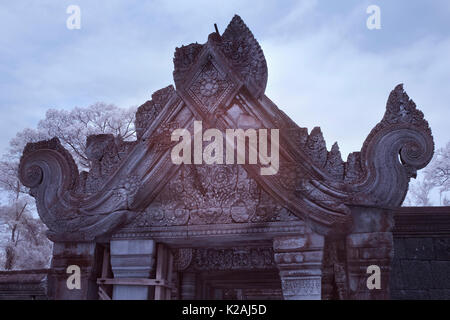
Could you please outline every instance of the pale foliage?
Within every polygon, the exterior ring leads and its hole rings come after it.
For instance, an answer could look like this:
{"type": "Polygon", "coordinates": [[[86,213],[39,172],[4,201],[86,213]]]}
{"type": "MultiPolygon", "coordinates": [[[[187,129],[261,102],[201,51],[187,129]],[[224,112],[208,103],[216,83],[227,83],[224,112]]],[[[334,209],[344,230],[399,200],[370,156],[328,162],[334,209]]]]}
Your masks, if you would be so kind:
{"type": "Polygon", "coordinates": [[[427,168],[427,179],[433,183],[439,190],[441,194],[450,190],[450,141],[445,147],[437,150],[434,156],[433,160],[430,164],[429,168],[427,168]]]}
{"type": "Polygon", "coordinates": [[[0,244],[2,254],[0,257],[0,268],[8,270],[15,269],[35,269],[48,267],[51,254],[52,245],[45,235],[45,226],[40,220],[33,217],[29,207],[29,203],[22,199],[17,201],[12,205],[0,207],[0,221],[4,230],[4,236],[0,244]]]}
{"type": "Polygon", "coordinates": [[[450,190],[450,142],[444,147],[437,149],[433,158],[429,165],[421,172],[419,174],[416,180],[410,182],[409,191],[406,199],[404,205],[428,206],[437,204],[446,206],[450,205],[450,201],[447,194],[450,190]],[[433,200],[432,197],[433,192],[438,194],[439,201],[433,200]]]}
{"type": "Polygon", "coordinates": [[[26,143],[58,137],[63,145],[72,155],[80,169],[88,169],[90,165],[89,161],[85,154],[85,145],[87,136],[95,134],[112,134],[122,140],[130,140],[135,138],[134,119],[136,108],[132,107],[127,109],[122,109],[114,105],[102,103],[97,103],[85,108],[81,108],[77,107],[72,110],[63,110],[49,109],[46,113],[46,117],[38,123],[37,129],[26,129],[20,132],[10,141],[10,156],[17,158],[21,155],[26,143]]]}
{"type": "Polygon", "coordinates": [[[45,226],[36,216],[35,200],[29,196],[27,188],[22,185],[18,177],[18,166],[22,152],[27,143],[50,139],[54,137],[59,138],[62,144],[72,155],[80,170],[89,170],[90,164],[85,152],[86,139],[89,135],[98,134],[112,134],[119,139],[126,140],[131,140],[135,138],[134,119],[136,108],[122,109],[110,104],[97,103],[85,108],[75,108],[71,110],[63,110],[49,109],[46,113],[46,117],[39,122],[36,129],[27,128],[17,133],[16,137],[11,140],[9,152],[3,156],[0,162],[0,190],[8,196],[9,204],[0,208],[0,260],[0,268],[13,269],[26,269],[47,267],[51,256],[51,243],[44,234],[45,226]]]}

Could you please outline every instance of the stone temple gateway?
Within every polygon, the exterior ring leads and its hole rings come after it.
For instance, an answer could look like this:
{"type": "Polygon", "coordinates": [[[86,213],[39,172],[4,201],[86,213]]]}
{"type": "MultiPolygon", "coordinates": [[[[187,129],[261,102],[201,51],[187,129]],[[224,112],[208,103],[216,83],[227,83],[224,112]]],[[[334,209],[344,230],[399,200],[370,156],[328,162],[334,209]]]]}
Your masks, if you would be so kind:
{"type": "Polygon", "coordinates": [[[431,131],[422,113],[399,85],[389,95],[384,116],[369,134],[360,151],[352,153],[343,161],[336,143],[328,152],[320,128],[308,130],[297,125],[264,94],[268,76],[266,61],[262,49],[240,17],[235,15],[223,34],[211,33],[206,43],[183,46],[175,50],[173,75],[175,85],[158,90],[136,112],[137,140],[132,142],[117,141],[111,134],[87,137],[86,150],[92,164],[90,172],[79,172],[74,160],[57,139],[27,144],[19,168],[21,180],[35,198],[40,217],[49,229],[48,236],[55,244],[49,280],[49,296],[56,299],[383,299],[389,298],[389,278],[393,253],[393,211],[402,204],[411,178],[431,160],[434,148],[431,131]],[[173,164],[170,151],[178,143],[170,138],[175,129],[184,128],[193,133],[193,121],[202,121],[204,129],[279,129],[279,171],[272,175],[260,175],[261,164],[173,164]],[[67,288],[67,268],[71,265],[79,266],[81,271],[81,290],[67,288]],[[381,289],[369,289],[367,268],[372,265],[380,267],[381,289]]]}

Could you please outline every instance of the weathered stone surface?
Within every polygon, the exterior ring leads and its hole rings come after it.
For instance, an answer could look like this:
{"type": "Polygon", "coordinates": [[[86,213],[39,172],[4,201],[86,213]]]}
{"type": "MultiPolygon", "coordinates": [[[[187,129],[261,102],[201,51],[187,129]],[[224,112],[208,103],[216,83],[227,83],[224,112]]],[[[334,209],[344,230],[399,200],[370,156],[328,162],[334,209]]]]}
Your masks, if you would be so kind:
{"type": "Polygon", "coordinates": [[[395,210],[395,226],[394,231],[397,238],[429,238],[446,239],[450,238],[450,221],[449,217],[450,213],[449,207],[400,207],[395,210]]]}
{"type": "Polygon", "coordinates": [[[324,139],[320,128],[315,126],[308,137],[306,145],[306,151],[310,158],[320,167],[325,167],[327,159],[327,154],[326,143],[324,139]]]}
{"type": "Polygon", "coordinates": [[[393,237],[391,231],[393,224],[392,212],[380,208],[370,207],[352,207],[352,214],[354,218],[354,222],[351,234],[346,237],[346,241],[348,282],[348,299],[388,299],[390,295],[389,290],[391,262],[393,257],[393,237]],[[372,290],[367,287],[368,269],[370,265],[375,265],[379,267],[381,272],[380,276],[381,288],[372,290]]]}
{"type": "Polygon", "coordinates": [[[427,289],[433,287],[432,271],[431,267],[430,262],[426,261],[406,260],[401,261],[401,266],[403,274],[403,278],[405,289],[427,289]]]}
{"type": "Polygon", "coordinates": [[[418,260],[431,260],[435,259],[435,256],[433,244],[433,239],[429,238],[405,238],[403,242],[405,249],[405,254],[407,259],[418,260]]]}
{"type": "Polygon", "coordinates": [[[249,222],[257,223],[262,222],[291,221],[299,219],[272,199],[247,173],[243,168],[237,165],[203,165],[192,167],[183,166],[140,217],[124,227],[137,229],[155,226],[222,224],[244,223],[249,222]]]}
{"type": "Polygon", "coordinates": [[[152,94],[152,100],[146,102],[137,109],[136,115],[135,126],[138,139],[141,139],[143,135],[145,130],[150,126],[166,105],[172,97],[176,95],[174,89],[172,85],[167,87],[159,90],[152,94]]]}
{"type": "Polygon", "coordinates": [[[361,259],[372,260],[379,260],[393,257],[393,252],[391,247],[382,247],[378,248],[360,248],[359,251],[359,256],[361,259]]]}
{"type": "Polygon", "coordinates": [[[49,287],[48,294],[50,298],[60,300],[96,300],[98,296],[96,282],[96,276],[98,272],[98,257],[96,257],[96,243],[75,243],[55,243],[53,247],[53,257],[51,265],[51,271],[48,275],[48,285],[49,287]],[[71,275],[67,273],[67,268],[72,265],[78,266],[81,272],[80,289],[69,289],[67,285],[67,279],[71,275]]]}
{"type": "Polygon", "coordinates": [[[196,296],[196,274],[192,272],[184,272],[183,274],[182,272],[181,283],[181,296],[182,300],[194,300],[196,296]]]}
{"type": "Polygon", "coordinates": [[[391,299],[398,300],[419,300],[430,299],[430,296],[427,290],[394,290],[391,294],[391,299]]]}
{"type": "Polygon", "coordinates": [[[402,238],[394,238],[394,256],[397,261],[401,259],[403,259],[407,258],[406,253],[404,239],[402,238]]]}
{"type": "Polygon", "coordinates": [[[199,249],[193,249],[193,256],[190,270],[203,271],[210,271],[214,270],[219,271],[224,270],[228,271],[237,270],[251,270],[274,269],[275,267],[274,256],[272,248],[256,248],[235,247],[231,248],[199,249]]]}
{"type": "Polygon", "coordinates": [[[437,261],[438,260],[443,260],[450,261],[450,238],[435,238],[434,240],[433,238],[434,249],[437,261]]]}
{"type": "MultiPolygon", "coordinates": [[[[111,242],[110,248],[111,254],[111,266],[114,274],[114,278],[141,278],[148,279],[152,270],[154,270],[155,252],[155,242],[152,240],[115,240],[111,242]]],[[[144,300],[148,299],[149,291],[149,287],[145,286],[114,285],[113,298],[115,300],[144,300]]]]}
{"type": "Polygon", "coordinates": [[[307,278],[306,277],[298,278],[293,277],[291,278],[282,278],[282,286],[284,298],[286,300],[320,300],[321,294],[321,279],[317,277],[307,278]]]}
{"type": "Polygon", "coordinates": [[[50,270],[46,269],[40,269],[38,270],[27,270],[5,271],[0,271],[0,300],[44,300],[48,299],[48,292],[47,277],[50,270]]]}
{"type": "Polygon", "coordinates": [[[323,249],[324,244],[323,237],[308,230],[305,235],[291,238],[283,237],[279,239],[274,239],[275,262],[280,272],[280,276],[282,285],[284,299],[291,300],[312,300],[321,299],[322,289],[322,268],[324,252],[323,249]],[[312,239],[312,241],[307,240],[312,239]]]}
{"type": "MultiPolygon", "coordinates": [[[[360,152],[351,153],[344,164],[337,143],[328,151],[320,127],[314,127],[308,135],[307,129],[299,127],[264,95],[268,73],[264,55],[257,41],[240,17],[235,16],[222,35],[217,32],[210,34],[206,43],[183,46],[175,51],[173,76],[176,88],[169,86],[157,91],[138,110],[136,116],[137,142],[124,143],[106,134],[87,138],[87,155],[92,164],[91,170],[80,174],[72,158],[57,139],[28,144],[21,159],[19,171],[21,180],[35,198],[39,214],[49,229],[49,238],[62,243],[57,250],[74,242],[78,246],[61,258],[55,250],[54,266],[61,269],[82,246],[77,243],[85,242],[89,252],[83,252],[89,276],[94,269],[95,243],[101,239],[107,242],[111,237],[111,257],[112,269],[116,277],[130,276],[148,277],[153,265],[154,238],[182,247],[187,244],[196,250],[179,258],[178,269],[202,271],[214,269],[255,267],[266,270],[275,263],[279,271],[285,299],[321,298],[325,239],[340,239],[330,245],[326,279],[328,288],[336,289],[340,298],[386,299],[393,242],[391,231],[393,223],[391,209],[399,206],[404,199],[410,178],[430,161],[435,146],[427,121],[400,85],[392,90],[387,101],[385,114],[366,139],[360,152]],[[260,174],[265,167],[262,163],[255,164],[177,165],[171,160],[171,149],[177,143],[170,138],[173,130],[185,128],[191,133],[195,121],[202,121],[205,128],[215,128],[222,134],[228,129],[279,130],[279,168],[270,175],[260,174]],[[366,267],[374,263],[380,264],[383,274],[383,290],[369,293],[365,288],[366,267]],[[273,254],[263,247],[236,250],[236,242],[250,240],[257,244],[273,242],[273,254]],[[207,246],[217,247],[205,252],[207,246]]],[[[114,298],[145,298],[147,289],[115,286],[114,298]]],[[[431,257],[427,244],[415,253],[414,259],[431,257]]],[[[400,268],[412,274],[411,266],[403,260],[400,268]]],[[[185,279],[190,287],[196,275],[186,273],[185,279]]],[[[441,257],[445,257],[445,244],[438,244],[441,257]]],[[[411,254],[409,244],[405,244],[405,257],[411,254]]],[[[408,283],[414,289],[417,283],[408,283]]]]}
{"type": "Polygon", "coordinates": [[[359,248],[359,247],[372,248],[377,248],[381,245],[391,245],[393,242],[393,238],[392,233],[388,232],[377,232],[369,233],[363,232],[365,233],[358,233],[350,234],[347,238],[347,244],[350,248],[354,247],[359,248]]]}
{"type": "MultiPolygon", "coordinates": [[[[407,293],[413,291],[415,298],[428,299],[440,299],[445,296],[450,287],[448,281],[448,273],[450,258],[447,250],[448,248],[450,229],[450,207],[403,207],[396,210],[394,215],[396,224],[394,231],[394,243],[396,248],[395,257],[392,265],[395,276],[399,281],[392,279],[391,284],[393,289],[397,291],[402,290],[407,293]],[[413,287],[420,287],[425,289],[418,291],[410,288],[413,287]],[[417,296],[422,293],[423,297],[417,296]]],[[[407,298],[407,294],[403,295],[407,298]]]]}
{"type": "MultiPolygon", "coordinates": [[[[448,289],[430,289],[428,295],[429,295],[429,299],[436,300],[450,300],[450,289],[446,288],[448,289]]],[[[424,294],[424,298],[420,298],[419,296],[419,299],[424,299],[427,296],[425,295],[424,294]]]]}
{"type": "Polygon", "coordinates": [[[327,160],[325,168],[332,177],[337,180],[342,180],[344,176],[344,163],[342,159],[337,142],[335,143],[334,143],[330,151],[327,156],[327,160]]]}
{"type": "Polygon", "coordinates": [[[394,254],[394,258],[391,264],[391,271],[390,280],[389,284],[391,293],[391,298],[394,294],[393,291],[397,291],[402,289],[405,288],[404,281],[404,275],[401,264],[400,259],[398,259],[394,254]]]}
{"type": "Polygon", "coordinates": [[[448,253],[450,217],[450,207],[403,207],[396,210],[394,215],[396,224],[394,231],[394,241],[395,251],[392,269],[391,286],[392,290],[391,297],[397,299],[447,299],[450,288],[449,279],[450,257],[448,253]],[[420,290],[411,288],[421,288],[420,290]]]}
{"type": "Polygon", "coordinates": [[[190,248],[181,248],[174,251],[174,269],[177,271],[183,271],[185,270],[191,265],[193,256],[193,250],[190,248]]]}
{"type": "Polygon", "coordinates": [[[371,237],[371,233],[377,233],[377,239],[373,239],[375,244],[379,241],[386,241],[390,243],[392,242],[392,236],[384,235],[380,233],[393,228],[394,224],[394,219],[391,210],[384,210],[377,207],[356,206],[352,206],[353,229],[357,234],[362,233],[366,233],[367,237],[371,237]],[[378,239],[378,237],[383,237],[383,239],[378,239]]]}
{"type": "MultiPolygon", "coordinates": [[[[308,136],[264,95],[267,78],[267,67],[261,47],[240,17],[235,16],[223,34],[212,33],[205,44],[193,44],[176,49],[174,61],[174,77],[176,89],[170,86],[155,92],[151,100],[140,106],[136,116],[136,125],[139,141],[127,144],[119,143],[106,134],[88,138],[88,155],[93,164],[90,172],[79,175],[70,154],[55,140],[28,145],[21,160],[20,175],[22,181],[36,198],[40,215],[49,228],[49,235],[55,240],[93,241],[97,238],[111,233],[132,220],[140,212],[143,223],[180,224],[210,223],[220,220],[224,223],[240,223],[257,219],[267,221],[279,215],[269,213],[283,207],[323,235],[347,233],[352,223],[361,223],[374,231],[389,221],[368,220],[369,215],[356,218],[349,206],[375,206],[394,207],[400,205],[405,196],[409,179],[432,158],[434,144],[428,124],[400,84],[393,90],[388,99],[384,117],[368,136],[360,152],[351,154],[346,164],[342,161],[337,143],[328,152],[320,127],[315,127],[308,136]],[[200,179],[183,181],[183,188],[190,184],[191,190],[180,190],[189,199],[170,209],[154,208],[168,190],[163,188],[181,168],[170,161],[170,148],[175,144],[170,139],[170,133],[177,128],[190,128],[195,120],[202,120],[205,126],[223,131],[230,126],[249,125],[254,129],[280,129],[280,169],[275,175],[261,175],[257,173],[262,165],[239,165],[251,179],[238,184],[227,200],[222,195],[205,192],[210,176],[217,178],[215,182],[231,186],[233,180],[220,178],[234,176],[218,172],[198,173],[200,179]],[[253,201],[260,187],[275,204],[268,208],[253,201]],[[293,132],[298,134],[298,139],[291,139],[293,132]]],[[[220,170],[235,170],[224,165],[220,170]]]]}
{"type": "Polygon", "coordinates": [[[432,261],[430,262],[431,266],[431,274],[433,281],[433,286],[429,288],[444,289],[450,289],[450,261],[432,261]]]}
{"type": "Polygon", "coordinates": [[[307,241],[306,237],[300,237],[296,238],[290,237],[280,237],[275,239],[274,240],[274,246],[277,250],[292,251],[290,250],[295,251],[304,248],[307,242],[307,241]]]}

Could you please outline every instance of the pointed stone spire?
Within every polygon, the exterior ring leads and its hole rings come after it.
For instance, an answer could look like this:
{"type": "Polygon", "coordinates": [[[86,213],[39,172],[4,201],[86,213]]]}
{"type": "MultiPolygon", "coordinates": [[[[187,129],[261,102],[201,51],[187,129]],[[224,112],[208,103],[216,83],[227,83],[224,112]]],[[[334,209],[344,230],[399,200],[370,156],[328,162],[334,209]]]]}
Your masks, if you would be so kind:
{"type": "Polygon", "coordinates": [[[140,139],[145,131],[150,125],[158,115],[165,106],[170,99],[175,93],[175,91],[172,85],[170,85],[162,89],[158,90],[152,94],[152,100],[149,100],[139,107],[136,113],[135,124],[136,131],[138,140],[140,139]]]}
{"type": "Polygon", "coordinates": [[[345,164],[345,174],[344,181],[350,183],[356,181],[362,175],[361,160],[360,152],[353,152],[348,155],[347,161],[345,164]]]}
{"type": "Polygon", "coordinates": [[[386,112],[383,118],[382,123],[384,122],[389,124],[396,123],[410,123],[419,127],[421,127],[431,134],[428,122],[424,118],[423,112],[416,108],[415,102],[410,98],[403,88],[403,84],[399,84],[391,92],[388,99],[386,107],[386,112]]]}
{"type": "Polygon", "coordinates": [[[315,163],[320,167],[324,167],[326,163],[327,159],[327,154],[326,143],[323,137],[320,127],[314,127],[307,139],[306,148],[306,152],[315,163]]]}
{"type": "Polygon", "coordinates": [[[338,180],[342,180],[343,179],[344,171],[344,165],[339,148],[338,144],[339,143],[335,142],[332,147],[330,152],[329,153],[328,151],[327,162],[325,167],[328,173],[334,178],[338,180]]]}
{"type": "Polygon", "coordinates": [[[222,41],[220,45],[222,51],[232,64],[234,68],[240,75],[242,79],[246,84],[248,88],[257,98],[264,93],[266,87],[268,74],[267,69],[267,64],[262,49],[252,33],[241,18],[237,15],[235,15],[227,27],[222,36],[222,41]]]}

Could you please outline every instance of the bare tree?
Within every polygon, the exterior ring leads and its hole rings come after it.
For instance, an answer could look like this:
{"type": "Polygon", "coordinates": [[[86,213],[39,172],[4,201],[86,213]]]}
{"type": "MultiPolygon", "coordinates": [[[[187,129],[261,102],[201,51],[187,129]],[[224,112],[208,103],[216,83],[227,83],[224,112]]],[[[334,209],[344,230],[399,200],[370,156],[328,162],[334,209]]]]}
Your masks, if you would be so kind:
{"type": "Polygon", "coordinates": [[[131,140],[135,138],[135,132],[134,123],[136,108],[132,107],[127,109],[123,109],[113,105],[100,102],[85,108],[77,107],[72,110],[63,110],[49,109],[46,113],[46,117],[38,123],[37,129],[26,129],[20,132],[10,141],[10,155],[14,158],[19,158],[27,142],[31,142],[58,137],[63,145],[72,155],[75,161],[81,169],[90,169],[90,164],[85,152],[86,137],[95,134],[112,134],[116,137],[123,140],[131,140]]]}
{"type": "Polygon", "coordinates": [[[0,220],[6,228],[6,233],[8,237],[4,243],[4,252],[2,266],[5,270],[31,268],[39,268],[46,267],[48,264],[52,245],[45,235],[45,227],[41,221],[33,217],[29,207],[29,203],[23,199],[10,205],[0,207],[0,220]]]}
{"type": "Polygon", "coordinates": [[[87,136],[95,134],[113,134],[116,138],[124,140],[131,140],[135,138],[134,119],[136,108],[122,109],[110,104],[96,103],[83,109],[78,107],[71,110],[63,110],[49,109],[46,113],[46,117],[39,122],[36,129],[28,128],[18,133],[10,142],[9,152],[5,154],[0,162],[0,190],[7,194],[9,199],[9,204],[0,208],[0,224],[7,228],[8,238],[0,241],[0,247],[3,246],[2,254],[4,261],[3,265],[5,269],[21,268],[22,264],[26,266],[41,266],[46,263],[51,255],[51,244],[44,235],[45,226],[40,220],[36,218],[34,201],[28,194],[28,190],[20,182],[18,175],[18,164],[25,145],[29,142],[35,142],[55,137],[59,138],[62,144],[72,155],[81,170],[90,169],[90,163],[85,153],[85,145],[87,136]],[[26,256],[29,260],[28,264],[23,260],[26,256]]]}
{"type": "Polygon", "coordinates": [[[449,205],[449,201],[446,195],[446,193],[450,191],[450,142],[444,147],[437,149],[433,158],[422,174],[420,174],[417,180],[411,182],[409,190],[405,204],[409,205],[426,206],[432,205],[433,202],[430,197],[433,190],[437,189],[440,198],[439,205],[449,205]]]}
{"type": "Polygon", "coordinates": [[[409,189],[406,204],[410,205],[421,206],[429,206],[433,203],[430,199],[430,192],[435,186],[430,180],[425,177],[419,181],[418,179],[415,183],[411,183],[409,189]]]}
{"type": "Polygon", "coordinates": [[[446,146],[437,150],[433,159],[426,173],[427,175],[427,179],[437,187],[439,191],[441,204],[445,198],[445,193],[450,191],[450,141],[446,146]]]}

